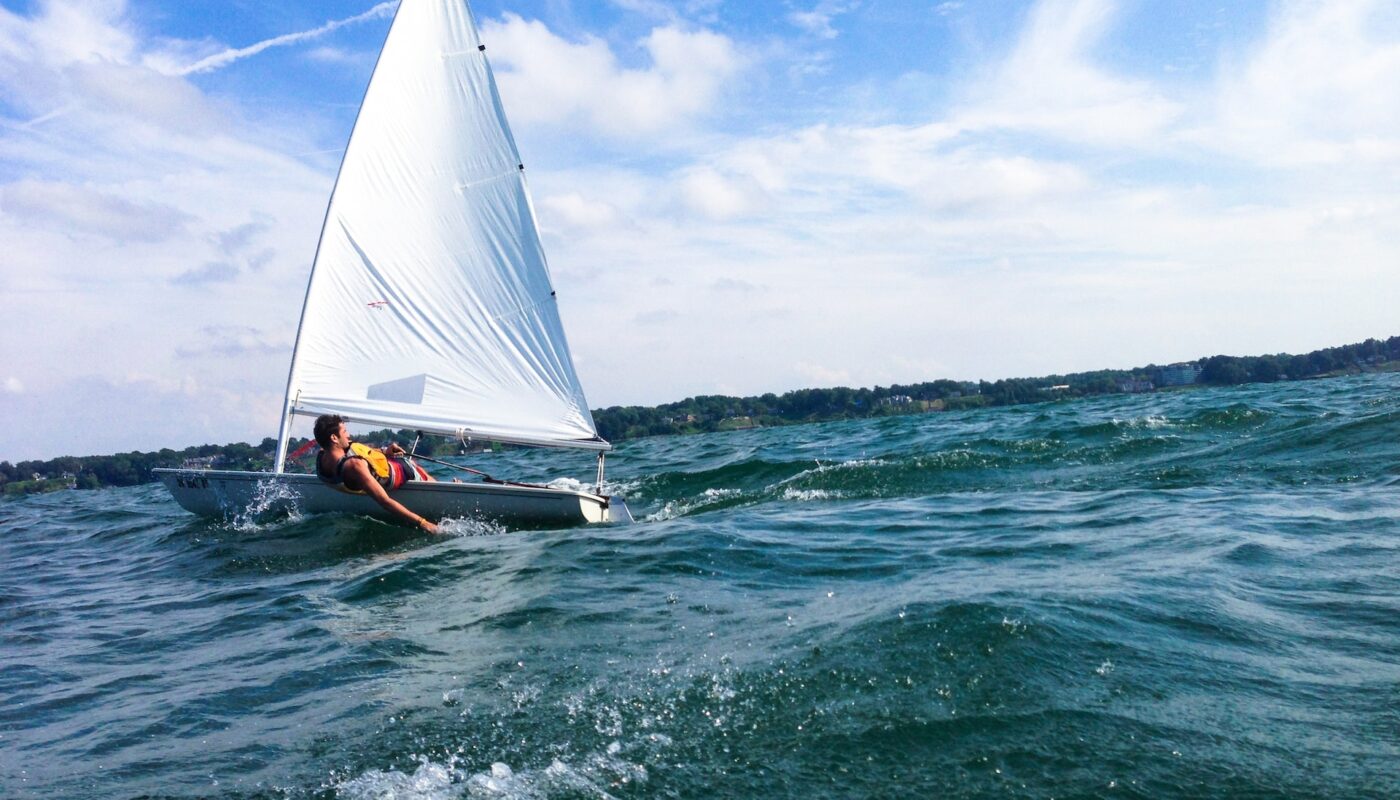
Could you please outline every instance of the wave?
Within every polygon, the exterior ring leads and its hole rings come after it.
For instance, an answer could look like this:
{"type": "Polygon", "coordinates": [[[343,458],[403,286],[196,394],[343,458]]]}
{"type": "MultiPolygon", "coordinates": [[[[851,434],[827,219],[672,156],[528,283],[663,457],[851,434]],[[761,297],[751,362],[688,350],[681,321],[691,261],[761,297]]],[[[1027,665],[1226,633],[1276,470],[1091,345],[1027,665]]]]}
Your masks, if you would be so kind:
{"type": "Polygon", "coordinates": [[[1230,393],[1206,391],[1119,399],[1111,403],[1054,406],[1034,413],[1019,408],[986,411],[973,430],[943,425],[945,414],[840,423],[844,439],[822,442],[813,435],[832,426],[811,426],[800,432],[777,429],[765,432],[771,445],[761,457],[750,447],[717,464],[713,453],[700,463],[631,478],[629,500],[654,522],[768,503],[914,498],[969,491],[1012,491],[1025,486],[1073,491],[1172,490],[1247,485],[1291,486],[1394,479],[1394,463],[1400,460],[1400,410],[1369,401],[1360,415],[1339,411],[1317,398],[1285,399],[1254,393],[1248,401],[1213,402],[1231,397],[1230,393]],[[818,446],[826,453],[815,460],[801,452],[818,446]]]}

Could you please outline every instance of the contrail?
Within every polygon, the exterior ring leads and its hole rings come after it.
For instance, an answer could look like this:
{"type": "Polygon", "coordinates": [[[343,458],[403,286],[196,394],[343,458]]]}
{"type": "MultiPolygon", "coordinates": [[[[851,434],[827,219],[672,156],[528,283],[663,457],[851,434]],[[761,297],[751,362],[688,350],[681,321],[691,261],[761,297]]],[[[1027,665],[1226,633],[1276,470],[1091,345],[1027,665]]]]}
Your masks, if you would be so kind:
{"type": "Polygon", "coordinates": [[[311,30],[282,35],[243,48],[229,49],[201,60],[193,64],[178,70],[174,74],[180,76],[210,72],[224,67],[235,62],[260,53],[270,48],[290,45],[317,38],[340,28],[368,20],[390,15],[398,4],[400,0],[386,0],[365,12],[345,19],[328,22],[322,26],[311,30]]]}
{"type": "Polygon", "coordinates": [[[3,124],[7,127],[17,130],[28,131],[53,119],[63,116],[79,107],[77,103],[72,103],[49,112],[23,123],[17,123],[6,120],[3,124]]]}

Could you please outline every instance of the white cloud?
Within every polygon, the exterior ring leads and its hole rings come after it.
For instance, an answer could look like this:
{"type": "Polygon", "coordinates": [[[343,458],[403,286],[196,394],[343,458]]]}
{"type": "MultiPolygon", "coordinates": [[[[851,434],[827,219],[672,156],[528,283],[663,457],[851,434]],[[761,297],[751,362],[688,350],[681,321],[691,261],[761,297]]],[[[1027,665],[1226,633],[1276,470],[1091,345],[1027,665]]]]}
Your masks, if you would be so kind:
{"type": "Polygon", "coordinates": [[[677,27],[658,27],[639,43],[652,62],[647,69],[624,68],[607,43],[591,36],[580,42],[569,42],[550,31],[544,24],[507,14],[503,21],[484,21],[482,29],[511,120],[516,124],[586,125],[607,136],[619,138],[651,137],[660,132],[685,127],[712,111],[727,81],[741,70],[744,63],[732,41],[723,35],[703,30],[690,32],[677,27]]]}
{"type": "Polygon", "coordinates": [[[211,284],[228,283],[234,281],[240,274],[239,268],[231,263],[219,261],[206,263],[196,268],[183,271],[169,280],[172,285],[191,287],[199,287],[211,284]]]}
{"type": "Polygon", "coordinates": [[[245,325],[212,325],[202,327],[195,336],[185,339],[176,349],[176,354],[181,358],[199,358],[211,355],[226,358],[243,358],[257,356],[275,357],[282,360],[290,352],[292,344],[290,340],[270,339],[266,332],[256,327],[245,325]]]}
{"type": "Polygon", "coordinates": [[[1035,131],[1078,142],[1152,149],[1165,129],[1182,115],[1182,104],[1166,97],[1149,82],[1117,76],[1094,63],[1094,51],[1110,30],[1119,6],[1114,0],[1042,0],[1034,7],[1012,52],[988,78],[968,88],[964,105],[956,119],[958,126],[971,130],[1000,129],[1035,131]]]}
{"type": "Polygon", "coordinates": [[[120,197],[97,188],[33,180],[22,180],[0,187],[0,212],[28,224],[56,226],[70,235],[98,236],[114,240],[157,242],[166,240],[184,231],[193,217],[166,204],[120,197]]]}
{"type": "Polygon", "coordinates": [[[609,203],[588,198],[576,191],[561,195],[550,195],[543,198],[541,205],[544,212],[541,216],[541,224],[547,227],[553,222],[559,222],[568,228],[576,230],[588,230],[604,228],[618,224],[623,220],[618,209],[609,203]]]}
{"type": "Polygon", "coordinates": [[[712,291],[724,293],[739,293],[746,294],[764,291],[764,287],[759,286],[741,279],[726,277],[722,277],[712,282],[710,287],[712,291]]]}
{"type": "Polygon", "coordinates": [[[17,378],[11,376],[6,378],[3,384],[3,388],[6,393],[16,395],[23,394],[25,390],[24,384],[17,378]]]}
{"type": "Polygon", "coordinates": [[[1226,151],[1250,161],[1277,167],[1400,163],[1400,94],[1389,89],[1400,84],[1400,6],[1384,0],[1291,0],[1279,4],[1272,15],[1267,36],[1259,47],[1226,60],[1221,71],[1213,120],[1191,137],[1204,147],[1226,151]]]}
{"type": "Polygon", "coordinates": [[[722,0],[684,0],[680,3],[673,0],[608,0],[612,5],[630,12],[652,19],[674,24],[686,17],[707,22],[713,22],[717,16],[717,10],[722,4],[722,0]]]}
{"type": "Polygon", "coordinates": [[[125,0],[50,0],[38,5],[34,17],[26,17],[0,7],[0,55],[6,63],[7,71],[14,62],[21,61],[45,66],[126,61],[136,49],[136,39],[124,21],[126,6],[125,0]]]}
{"type": "Polygon", "coordinates": [[[1075,165],[1014,154],[1001,154],[966,140],[957,129],[941,123],[858,127],[815,126],[778,137],[738,141],[730,150],[710,157],[713,166],[690,168],[677,178],[686,206],[710,219],[726,220],[748,213],[773,213],[780,209],[824,213],[888,215],[906,212],[910,203],[945,214],[963,215],[973,208],[1005,209],[1031,201],[1074,195],[1088,186],[1089,178],[1075,165]]]}
{"type": "Polygon", "coordinates": [[[791,12],[788,16],[789,21],[811,34],[824,39],[834,39],[839,35],[831,23],[836,17],[856,9],[859,5],[858,0],[822,0],[809,10],[791,12]]]}
{"type": "Polygon", "coordinates": [[[753,183],[723,176],[712,168],[694,168],[680,180],[681,191],[685,204],[691,209],[710,219],[719,220],[729,219],[741,215],[754,208],[762,201],[761,193],[753,183]]]}
{"type": "Polygon", "coordinates": [[[683,20],[691,20],[700,24],[713,24],[721,15],[717,13],[725,0],[607,0],[613,5],[631,13],[673,25],[683,20]]]}
{"type": "Polygon", "coordinates": [[[265,215],[258,215],[257,219],[214,234],[213,239],[222,251],[227,254],[233,254],[247,250],[254,241],[271,229],[275,221],[265,215]]]}
{"type": "Polygon", "coordinates": [[[1400,85],[1400,6],[1380,0],[1281,0],[1275,4],[1265,36],[1220,59],[1215,85],[1181,94],[1143,79],[1117,75],[1096,60],[1121,11],[1118,0],[1041,0],[1033,9],[1012,51],[962,91],[963,101],[949,121],[967,133],[1001,130],[1026,132],[1087,145],[1159,153],[1182,153],[1183,145],[1268,167],[1297,168],[1360,163],[1400,165],[1400,94],[1377,90],[1381,86],[1400,85]]]}
{"type": "Polygon", "coordinates": [[[794,369],[797,374],[817,387],[828,387],[840,385],[850,385],[852,381],[851,373],[847,370],[806,362],[799,362],[794,369]]]}

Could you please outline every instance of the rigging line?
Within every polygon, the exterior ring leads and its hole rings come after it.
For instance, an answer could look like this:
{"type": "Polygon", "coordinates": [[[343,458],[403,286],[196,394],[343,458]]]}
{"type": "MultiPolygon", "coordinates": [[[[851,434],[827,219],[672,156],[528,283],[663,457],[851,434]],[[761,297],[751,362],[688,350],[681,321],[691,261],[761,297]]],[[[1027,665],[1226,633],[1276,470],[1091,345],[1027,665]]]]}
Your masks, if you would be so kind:
{"type": "Polygon", "coordinates": [[[481,477],[484,482],[499,485],[526,488],[547,489],[551,488],[542,485],[510,481],[496,478],[484,472],[460,465],[426,456],[418,455],[415,460],[421,460],[470,473],[481,477]]]}
{"type": "Polygon", "coordinates": [[[495,478],[485,472],[478,470],[422,455],[415,455],[412,459],[424,461],[448,467],[480,476],[488,482],[502,484],[507,482],[495,478]]]}

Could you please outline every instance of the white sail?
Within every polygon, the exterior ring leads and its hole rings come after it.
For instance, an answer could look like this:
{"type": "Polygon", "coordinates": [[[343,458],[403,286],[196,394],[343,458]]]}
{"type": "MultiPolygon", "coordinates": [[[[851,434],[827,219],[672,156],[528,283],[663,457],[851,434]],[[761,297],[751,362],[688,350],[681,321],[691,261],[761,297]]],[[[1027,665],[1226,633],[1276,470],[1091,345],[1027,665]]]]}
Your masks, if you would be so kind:
{"type": "Polygon", "coordinates": [[[289,377],[283,437],[290,416],[336,413],[354,421],[516,443],[608,449],[598,437],[568,349],[520,160],[466,0],[402,0],[357,120],[331,200],[308,290],[289,377]]]}

